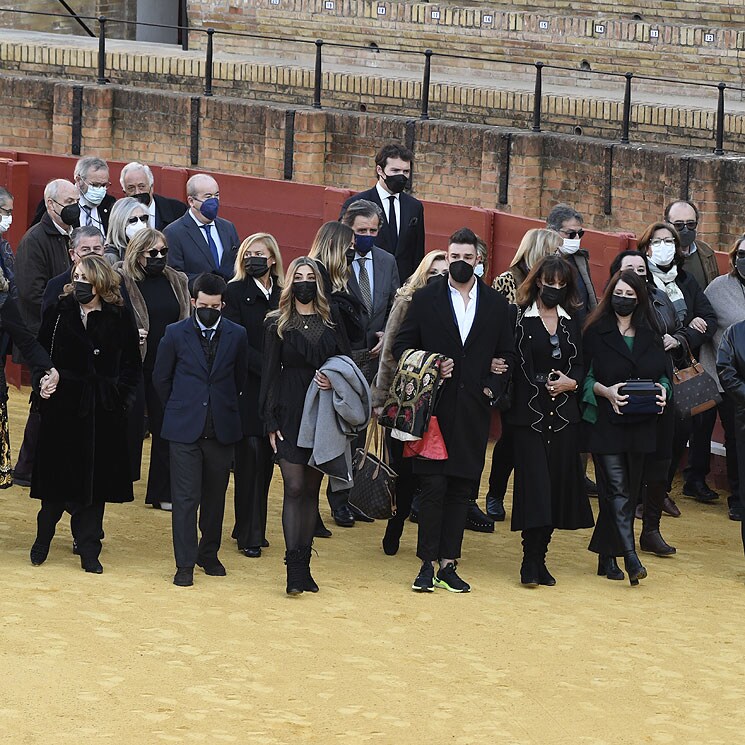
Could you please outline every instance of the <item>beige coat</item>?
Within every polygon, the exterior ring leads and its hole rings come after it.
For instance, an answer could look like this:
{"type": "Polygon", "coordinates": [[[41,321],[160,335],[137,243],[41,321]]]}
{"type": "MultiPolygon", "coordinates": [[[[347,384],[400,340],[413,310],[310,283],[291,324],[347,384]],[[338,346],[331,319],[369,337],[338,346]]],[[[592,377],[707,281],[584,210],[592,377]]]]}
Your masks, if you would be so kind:
{"type": "Polygon", "coordinates": [[[400,327],[409,310],[411,298],[406,296],[396,295],[389,316],[384,332],[383,343],[380,354],[380,360],[377,374],[371,387],[373,408],[382,407],[388,397],[388,393],[397,369],[397,362],[392,353],[393,346],[400,327]]]}

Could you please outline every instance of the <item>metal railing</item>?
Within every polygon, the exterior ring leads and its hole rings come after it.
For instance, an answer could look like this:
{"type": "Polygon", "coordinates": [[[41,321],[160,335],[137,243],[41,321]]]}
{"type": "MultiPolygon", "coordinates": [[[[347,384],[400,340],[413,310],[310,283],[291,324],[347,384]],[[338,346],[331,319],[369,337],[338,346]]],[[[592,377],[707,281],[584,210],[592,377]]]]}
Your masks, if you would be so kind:
{"type": "MultiPolygon", "coordinates": [[[[215,35],[273,42],[315,45],[314,87],[311,106],[318,109],[322,108],[323,84],[323,47],[372,51],[369,46],[321,40],[295,39],[234,31],[188,26],[185,12],[180,25],[171,25],[74,14],[75,20],[88,30],[83,21],[97,21],[98,27],[97,84],[104,85],[110,82],[106,76],[106,30],[108,24],[120,24],[176,30],[181,33],[181,45],[184,50],[189,49],[189,32],[206,34],[205,69],[203,96],[214,96],[213,76],[215,35]]],[[[542,132],[543,70],[551,70],[612,77],[624,79],[624,90],[620,142],[626,144],[630,142],[632,99],[632,81],[636,80],[712,89],[719,91],[713,136],[715,140],[714,155],[724,155],[725,115],[725,90],[745,92],[745,88],[730,86],[723,82],[714,83],[680,80],[637,74],[631,71],[625,73],[569,67],[539,62],[534,63],[535,77],[532,123],[532,132],[542,132]]],[[[526,62],[471,55],[459,55],[425,49],[389,48],[375,46],[374,52],[386,52],[423,58],[423,66],[419,113],[420,119],[429,119],[432,58],[482,62],[530,67],[526,62]]],[[[70,18],[70,14],[0,8],[0,13],[70,18]]]]}

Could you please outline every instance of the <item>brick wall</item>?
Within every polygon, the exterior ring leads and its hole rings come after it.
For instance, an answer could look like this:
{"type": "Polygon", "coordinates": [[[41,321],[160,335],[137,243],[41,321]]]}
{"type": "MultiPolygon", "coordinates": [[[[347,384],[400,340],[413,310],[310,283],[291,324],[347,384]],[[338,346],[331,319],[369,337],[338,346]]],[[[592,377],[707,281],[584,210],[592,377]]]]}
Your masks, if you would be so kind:
{"type": "MultiPolygon", "coordinates": [[[[10,12],[0,12],[0,28],[11,28],[64,34],[85,35],[85,31],[72,16],[67,15],[62,5],[54,0],[10,0],[2,2],[2,7],[15,10],[34,11],[40,13],[60,14],[59,17],[38,15],[14,14],[10,12]]],[[[69,4],[79,15],[94,18],[101,16],[125,20],[136,20],[136,12],[137,0],[71,0],[69,4]]],[[[134,27],[111,23],[107,29],[107,35],[116,38],[135,38],[134,27]]],[[[85,24],[97,35],[98,25],[95,20],[84,20],[85,24]]]]}
{"type": "MultiPolygon", "coordinates": [[[[568,201],[585,213],[587,224],[598,229],[639,231],[659,216],[666,201],[686,194],[699,203],[702,213],[702,237],[717,247],[724,247],[743,231],[742,205],[745,198],[745,160],[697,154],[654,147],[617,145],[584,137],[515,131],[480,125],[411,120],[349,112],[295,109],[292,172],[297,182],[361,190],[373,183],[373,155],[380,144],[389,141],[407,142],[415,148],[414,189],[422,199],[498,209],[527,216],[544,217],[555,202],[568,201]]],[[[190,96],[182,93],[89,85],[83,86],[82,152],[126,161],[135,158],[156,164],[190,167],[190,96]]],[[[211,100],[200,98],[199,167],[223,172],[282,179],[285,155],[286,107],[216,97],[211,100]]],[[[5,76],[0,77],[0,136],[5,147],[63,155],[71,155],[73,85],[67,82],[5,76]]]]}

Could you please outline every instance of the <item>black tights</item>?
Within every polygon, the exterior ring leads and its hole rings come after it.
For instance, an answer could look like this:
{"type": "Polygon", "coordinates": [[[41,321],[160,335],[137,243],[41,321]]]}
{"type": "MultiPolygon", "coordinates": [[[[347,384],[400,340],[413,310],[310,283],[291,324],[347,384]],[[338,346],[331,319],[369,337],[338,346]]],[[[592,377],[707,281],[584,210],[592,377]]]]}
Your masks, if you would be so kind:
{"type": "Polygon", "coordinates": [[[286,547],[288,551],[312,545],[317,519],[319,491],[323,476],[320,471],[305,465],[291,463],[283,458],[279,462],[284,485],[284,496],[282,517],[283,529],[286,547]]]}

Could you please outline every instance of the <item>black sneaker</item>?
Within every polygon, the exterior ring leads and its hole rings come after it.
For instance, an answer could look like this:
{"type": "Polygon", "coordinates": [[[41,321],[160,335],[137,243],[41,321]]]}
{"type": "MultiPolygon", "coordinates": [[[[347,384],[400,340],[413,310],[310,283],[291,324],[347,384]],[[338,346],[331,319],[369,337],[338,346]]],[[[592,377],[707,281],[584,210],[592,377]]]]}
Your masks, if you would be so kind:
{"type": "Polygon", "coordinates": [[[450,563],[445,566],[440,568],[434,581],[435,587],[457,593],[465,593],[470,592],[470,585],[461,579],[456,572],[456,563],[450,563]]]}
{"type": "Polygon", "coordinates": [[[412,585],[412,590],[419,592],[434,592],[434,569],[431,562],[426,561],[422,563],[420,571],[412,585]]]}

